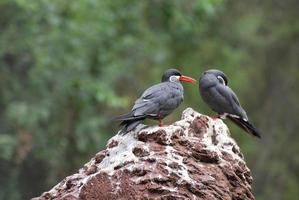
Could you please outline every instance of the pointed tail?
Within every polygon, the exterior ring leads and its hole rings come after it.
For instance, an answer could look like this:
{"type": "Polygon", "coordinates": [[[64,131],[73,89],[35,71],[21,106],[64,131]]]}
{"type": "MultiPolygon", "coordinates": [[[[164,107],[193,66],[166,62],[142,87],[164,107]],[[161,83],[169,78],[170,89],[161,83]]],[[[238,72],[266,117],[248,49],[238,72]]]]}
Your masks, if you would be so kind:
{"type": "Polygon", "coordinates": [[[120,126],[124,126],[123,127],[120,132],[121,135],[125,135],[129,132],[131,131],[139,125],[142,121],[143,120],[130,120],[126,121],[123,121],[120,125],[120,126]]]}
{"type": "Polygon", "coordinates": [[[228,115],[227,118],[228,118],[237,125],[245,131],[250,134],[256,137],[261,138],[261,135],[258,129],[253,126],[249,121],[246,121],[240,118],[238,118],[231,116],[228,115]]]}
{"type": "Polygon", "coordinates": [[[140,124],[146,117],[147,116],[135,116],[131,113],[126,113],[128,114],[121,115],[114,118],[112,119],[115,121],[123,121],[119,124],[124,128],[121,129],[120,134],[124,135],[131,131],[132,130],[140,124]]]}
{"type": "Polygon", "coordinates": [[[131,113],[127,113],[127,114],[120,115],[113,118],[111,119],[114,121],[124,121],[139,120],[144,120],[146,117],[146,115],[141,115],[135,116],[135,115],[131,113]]]}

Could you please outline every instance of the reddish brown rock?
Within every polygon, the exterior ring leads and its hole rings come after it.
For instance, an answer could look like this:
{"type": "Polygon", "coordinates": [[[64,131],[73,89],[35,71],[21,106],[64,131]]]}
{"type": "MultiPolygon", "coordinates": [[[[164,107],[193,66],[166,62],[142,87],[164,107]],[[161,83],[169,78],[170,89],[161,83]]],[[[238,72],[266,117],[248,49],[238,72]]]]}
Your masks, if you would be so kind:
{"type": "Polygon", "coordinates": [[[153,200],[157,199],[166,200],[179,200],[196,199],[214,200],[218,199],[227,200],[250,200],[254,199],[251,189],[252,178],[237,144],[230,136],[226,125],[220,120],[214,120],[198,113],[189,108],[183,112],[182,120],[165,127],[147,127],[139,126],[136,130],[123,136],[117,135],[110,139],[105,150],[101,151],[76,174],[67,177],[49,191],[34,199],[39,200],[73,200],[77,199],[88,200],[153,200]]]}

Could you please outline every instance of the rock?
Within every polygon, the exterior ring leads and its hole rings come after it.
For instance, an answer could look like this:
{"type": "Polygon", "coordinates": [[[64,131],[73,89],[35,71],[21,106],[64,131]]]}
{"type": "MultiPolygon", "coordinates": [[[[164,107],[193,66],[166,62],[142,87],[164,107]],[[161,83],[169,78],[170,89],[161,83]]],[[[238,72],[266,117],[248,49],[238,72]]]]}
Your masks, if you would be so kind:
{"type": "Polygon", "coordinates": [[[251,189],[252,178],[237,144],[230,136],[228,128],[220,119],[214,120],[189,108],[183,112],[182,120],[178,121],[171,125],[163,127],[146,127],[139,125],[136,130],[124,135],[117,135],[110,139],[105,150],[100,152],[75,174],[67,177],[49,191],[34,199],[39,200],[57,199],[70,200],[80,199],[85,200],[129,200],[133,199],[148,200],[160,199],[165,200],[201,199],[210,200],[218,199],[227,200],[250,200],[254,199],[251,189]]]}

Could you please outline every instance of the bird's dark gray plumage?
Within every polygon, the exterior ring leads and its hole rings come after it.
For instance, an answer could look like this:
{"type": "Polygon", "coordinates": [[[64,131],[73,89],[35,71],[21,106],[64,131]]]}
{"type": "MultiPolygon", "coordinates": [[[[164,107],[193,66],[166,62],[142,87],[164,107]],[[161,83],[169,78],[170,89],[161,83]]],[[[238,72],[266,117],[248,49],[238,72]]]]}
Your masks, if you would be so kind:
{"type": "Polygon", "coordinates": [[[242,108],[236,95],[232,90],[232,89],[227,86],[228,82],[226,75],[221,71],[214,69],[206,71],[202,74],[199,80],[199,88],[202,98],[209,106],[212,110],[216,112],[222,117],[227,117],[236,124],[247,132],[257,137],[260,137],[260,133],[249,121],[246,113],[244,109],[242,108]]]}
{"type": "Polygon", "coordinates": [[[140,98],[136,100],[134,105],[132,109],[129,113],[116,117],[115,120],[122,121],[120,126],[124,126],[120,133],[125,134],[132,130],[145,119],[148,118],[158,120],[160,121],[168,115],[172,113],[183,101],[183,87],[180,81],[195,82],[195,80],[188,77],[184,76],[177,70],[173,69],[169,69],[163,74],[162,78],[162,82],[153,86],[149,88],[142,94],[140,98]]]}

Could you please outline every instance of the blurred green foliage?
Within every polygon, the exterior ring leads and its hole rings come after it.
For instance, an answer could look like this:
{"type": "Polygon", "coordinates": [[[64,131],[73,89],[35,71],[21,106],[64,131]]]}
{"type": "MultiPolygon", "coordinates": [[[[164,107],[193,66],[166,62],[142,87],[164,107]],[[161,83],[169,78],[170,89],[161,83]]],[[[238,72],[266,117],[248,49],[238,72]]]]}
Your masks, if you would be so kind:
{"type": "MultiPolygon", "coordinates": [[[[207,68],[219,68],[229,76],[229,85],[235,90],[253,122],[261,129],[264,138],[260,141],[256,141],[234,126],[228,123],[232,133],[239,143],[254,177],[253,185],[256,198],[261,200],[268,199],[276,200],[291,199],[298,196],[299,180],[299,141],[297,117],[299,111],[298,96],[299,64],[299,2],[294,0],[279,1],[273,0],[258,1],[208,0],[165,1],[157,0],[148,1],[126,0],[103,1],[91,0],[64,1],[52,0],[1,0],[0,5],[0,172],[0,199],[28,199],[50,188],[66,175],[73,173],[94,154],[105,146],[107,139],[116,133],[118,125],[110,121],[111,117],[128,111],[133,102],[144,89],[159,81],[164,70],[171,67],[177,68],[185,74],[197,78],[207,68]]],[[[166,119],[170,123],[179,119],[181,111],[189,105],[200,112],[213,114],[200,99],[197,88],[185,84],[185,102],[175,113],[166,119]]]]}

